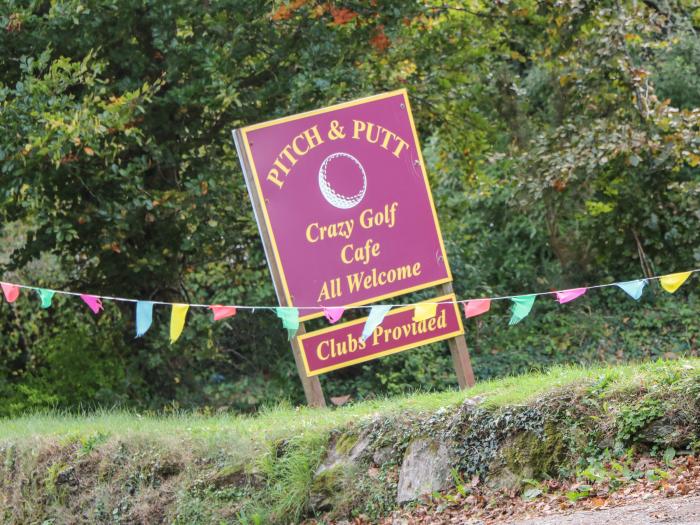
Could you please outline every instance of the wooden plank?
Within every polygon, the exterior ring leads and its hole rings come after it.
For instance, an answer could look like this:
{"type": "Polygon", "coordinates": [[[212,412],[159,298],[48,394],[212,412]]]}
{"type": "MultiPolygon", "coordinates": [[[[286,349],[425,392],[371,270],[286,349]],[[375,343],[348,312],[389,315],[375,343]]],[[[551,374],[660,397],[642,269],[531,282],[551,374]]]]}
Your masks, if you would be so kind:
{"type": "MultiPolygon", "coordinates": [[[[263,219],[263,211],[255,187],[250,166],[250,162],[242,146],[243,142],[240,130],[235,130],[233,135],[238,154],[242,162],[242,170],[252,205],[270,271],[278,301],[281,306],[287,306],[284,296],[281,277],[274,258],[271,240],[263,219]]],[[[308,377],[305,371],[297,338],[292,339],[292,349],[298,372],[306,397],[308,405],[314,407],[322,407],[326,406],[322,388],[318,377],[308,377]]],[[[300,323],[298,335],[305,333],[304,324],[300,323]]]]}
{"type": "Polygon", "coordinates": [[[305,333],[304,323],[301,322],[296,336],[292,341],[292,346],[295,362],[301,379],[308,405],[312,407],[325,408],[326,404],[320,381],[319,376],[307,377],[301,354],[301,348],[298,337],[305,333]]]}
{"type": "MultiPolygon", "coordinates": [[[[450,350],[460,389],[465,389],[474,386],[475,380],[468,349],[464,335],[460,335],[448,340],[450,350]]],[[[451,281],[438,287],[444,295],[454,293],[451,281]]]]}

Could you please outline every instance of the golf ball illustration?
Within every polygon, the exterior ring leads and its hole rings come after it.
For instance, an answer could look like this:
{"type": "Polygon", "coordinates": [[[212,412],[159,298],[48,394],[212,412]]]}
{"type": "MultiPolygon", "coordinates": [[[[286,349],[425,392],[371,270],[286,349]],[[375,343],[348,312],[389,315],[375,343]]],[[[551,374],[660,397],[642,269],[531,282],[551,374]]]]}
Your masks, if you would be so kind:
{"type": "Polygon", "coordinates": [[[358,205],[364,198],[367,186],[367,180],[365,170],[361,163],[352,155],[342,152],[338,152],[330,155],[323,161],[319,170],[319,187],[322,194],[326,201],[336,208],[343,209],[349,209],[358,205]],[[342,170],[342,175],[344,179],[350,179],[341,182],[357,183],[359,187],[359,177],[361,176],[362,182],[361,189],[353,195],[345,195],[333,188],[329,179],[329,175],[335,172],[338,173],[342,170]]]}

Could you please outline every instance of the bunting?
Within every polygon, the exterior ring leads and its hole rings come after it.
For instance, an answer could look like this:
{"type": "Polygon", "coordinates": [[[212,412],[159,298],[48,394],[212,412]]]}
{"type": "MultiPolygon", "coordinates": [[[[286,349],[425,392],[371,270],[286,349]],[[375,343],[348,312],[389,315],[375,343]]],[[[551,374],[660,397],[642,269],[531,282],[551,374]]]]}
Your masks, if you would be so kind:
{"type": "Polygon", "coordinates": [[[2,282],[4,283],[0,283],[0,288],[1,286],[4,296],[8,303],[12,303],[16,301],[19,296],[20,292],[20,288],[16,285],[2,282]]]}
{"type": "Polygon", "coordinates": [[[148,331],[151,326],[152,322],[153,309],[154,303],[150,301],[138,301],[136,307],[136,337],[138,338],[143,336],[148,331]]]}
{"type": "Polygon", "coordinates": [[[511,300],[513,302],[512,309],[512,315],[508,325],[514,325],[520,322],[529,314],[536,299],[536,295],[529,295],[512,297],[511,300]]]}
{"type": "Polygon", "coordinates": [[[666,275],[660,277],[660,283],[664,290],[670,293],[674,293],[690,276],[692,272],[683,272],[666,275]]]}
{"type": "Polygon", "coordinates": [[[491,303],[491,299],[485,298],[487,299],[479,299],[467,301],[464,305],[464,310],[465,318],[469,318],[478,316],[484,314],[490,310],[491,303]]]}
{"type": "Polygon", "coordinates": [[[436,315],[438,303],[421,303],[416,305],[414,312],[413,321],[415,322],[419,322],[431,319],[436,315]]]}
{"type": "Polygon", "coordinates": [[[360,339],[363,342],[367,340],[374,331],[381,323],[386,315],[392,307],[391,305],[379,305],[375,306],[372,306],[367,320],[364,326],[360,339]]]}
{"type": "Polygon", "coordinates": [[[81,294],[80,297],[88,306],[93,312],[94,314],[98,314],[103,308],[102,302],[100,298],[96,296],[87,294],[81,294]]]}
{"type": "Polygon", "coordinates": [[[189,304],[173,304],[171,312],[170,335],[170,343],[172,344],[176,342],[180,336],[184,328],[187,312],[189,308],[189,304]]]}
{"type": "Polygon", "coordinates": [[[216,321],[227,318],[232,317],[236,315],[237,311],[236,307],[230,306],[217,305],[213,305],[209,307],[213,313],[213,320],[216,321]]]}
{"type": "Polygon", "coordinates": [[[588,288],[574,288],[576,289],[571,289],[560,291],[555,292],[557,301],[562,304],[572,301],[585,294],[588,288]]]}
{"type": "MultiPolygon", "coordinates": [[[[51,308],[54,295],[59,294],[79,297],[95,315],[103,310],[103,300],[107,300],[136,303],[136,337],[142,337],[151,327],[153,320],[153,309],[156,304],[171,306],[170,339],[172,343],[176,342],[184,329],[187,313],[190,307],[207,308],[213,313],[213,320],[217,321],[235,316],[240,308],[253,310],[257,308],[272,309],[282,321],[282,325],[287,331],[290,339],[294,337],[300,326],[299,315],[299,308],[319,311],[319,307],[288,307],[231,305],[185,304],[156,301],[143,301],[119,297],[111,297],[42,288],[6,282],[0,282],[3,294],[8,303],[16,303],[22,288],[33,290],[37,293],[41,303],[41,308],[51,308]]],[[[688,271],[675,273],[635,280],[548,292],[535,293],[526,295],[460,300],[463,306],[465,318],[472,318],[490,311],[492,300],[510,300],[512,304],[509,325],[517,324],[530,314],[537,296],[542,295],[553,295],[560,304],[568,303],[582,296],[592,288],[618,287],[635,300],[639,300],[650,280],[658,280],[661,287],[669,293],[674,293],[695,273],[700,272],[700,268],[688,271]]],[[[395,306],[414,307],[413,322],[420,322],[435,317],[439,303],[426,303],[365,306],[339,306],[322,308],[323,314],[329,323],[336,323],[348,308],[357,309],[371,309],[363,330],[361,338],[364,342],[383,321],[386,314],[395,306]]]]}
{"type": "Polygon", "coordinates": [[[56,292],[52,290],[42,289],[37,289],[38,294],[41,302],[41,308],[47,309],[51,307],[53,298],[56,292]]]}
{"type": "Polygon", "coordinates": [[[295,336],[300,324],[299,319],[299,312],[297,308],[291,307],[277,307],[275,310],[277,315],[282,321],[283,327],[288,331],[288,339],[291,340],[295,336]]]}
{"type": "Polygon", "coordinates": [[[340,307],[327,307],[323,309],[324,315],[328,321],[332,324],[336,323],[342,316],[346,308],[340,307]]]}
{"type": "Polygon", "coordinates": [[[631,297],[636,300],[639,300],[647,283],[648,282],[644,279],[640,280],[631,281],[616,283],[616,285],[627,293],[631,297]]]}

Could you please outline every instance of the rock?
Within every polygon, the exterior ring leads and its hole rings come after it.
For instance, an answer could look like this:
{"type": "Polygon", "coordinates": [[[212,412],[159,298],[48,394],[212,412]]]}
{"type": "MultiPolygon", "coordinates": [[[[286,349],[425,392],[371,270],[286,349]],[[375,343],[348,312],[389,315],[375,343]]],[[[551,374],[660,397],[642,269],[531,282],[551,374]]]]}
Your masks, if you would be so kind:
{"type": "Polygon", "coordinates": [[[451,470],[453,462],[452,452],[448,446],[433,439],[416,439],[410,443],[406,451],[399,475],[397,502],[402,503],[413,500],[420,496],[448,488],[452,483],[451,470]]]}
{"type": "Polygon", "coordinates": [[[316,475],[313,481],[310,490],[308,504],[313,513],[326,512],[333,508],[336,495],[342,492],[345,476],[343,470],[344,466],[342,463],[326,469],[316,475]]]}
{"type": "Polygon", "coordinates": [[[365,432],[361,435],[351,434],[337,434],[331,440],[324,460],[315,472],[309,496],[309,507],[314,512],[325,512],[332,509],[339,493],[343,491],[343,487],[349,474],[356,471],[358,462],[368,449],[371,442],[370,432],[365,432]]]}
{"type": "Polygon", "coordinates": [[[508,491],[521,488],[523,479],[530,479],[533,474],[533,470],[531,468],[525,467],[517,473],[513,472],[508,466],[499,465],[491,471],[487,479],[486,484],[487,487],[492,490],[508,490],[508,491]]]}
{"type": "Polygon", "coordinates": [[[325,459],[315,472],[316,477],[324,472],[342,464],[353,464],[357,462],[369,447],[371,440],[369,432],[366,432],[359,436],[351,434],[342,434],[334,438],[331,442],[325,459]]]}
{"type": "Polygon", "coordinates": [[[393,454],[393,448],[389,446],[386,446],[381,448],[374,452],[373,457],[373,461],[376,465],[380,466],[390,461],[393,454]]]}
{"type": "Polygon", "coordinates": [[[690,424],[686,421],[676,421],[670,416],[666,416],[652,422],[644,429],[639,433],[638,440],[642,442],[676,448],[682,448],[686,446],[691,442],[693,438],[690,424]]]}
{"type": "Polygon", "coordinates": [[[523,479],[539,479],[548,475],[554,475],[565,454],[565,447],[561,435],[557,433],[555,427],[547,426],[542,435],[527,431],[508,437],[500,446],[496,456],[489,466],[486,481],[486,485],[489,489],[496,490],[504,489],[508,490],[521,489],[523,479]]]}

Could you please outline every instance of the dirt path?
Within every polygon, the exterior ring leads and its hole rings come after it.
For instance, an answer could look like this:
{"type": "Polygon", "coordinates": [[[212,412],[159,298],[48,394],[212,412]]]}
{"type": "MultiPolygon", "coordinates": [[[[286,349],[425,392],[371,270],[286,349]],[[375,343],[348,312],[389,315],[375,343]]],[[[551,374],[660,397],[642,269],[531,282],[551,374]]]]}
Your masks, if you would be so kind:
{"type": "Polygon", "coordinates": [[[385,525],[435,525],[439,524],[480,525],[647,525],[669,524],[680,525],[700,525],[700,459],[689,455],[673,459],[672,464],[667,464],[658,458],[640,457],[630,464],[630,472],[645,473],[641,477],[622,479],[604,478],[593,484],[586,497],[571,500],[570,495],[584,485],[574,480],[549,480],[540,484],[541,493],[529,500],[524,500],[520,491],[493,492],[481,489],[481,485],[473,486],[467,491],[430,500],[421,505],[395,512],[381,523],[385,525]]]}
{"type": "Polygon", "coordinates": [[[648,500],[638,503],[605,509],[581,511],[570,514],[562,514],[546,516],[541,516],[530,519],[505,522],[509,525],[625,525],[629,524],[642,525],[670,524],[677,525],[700,525],[700,496],[686,496],[680,497],[648,500]]]}

